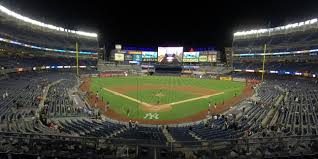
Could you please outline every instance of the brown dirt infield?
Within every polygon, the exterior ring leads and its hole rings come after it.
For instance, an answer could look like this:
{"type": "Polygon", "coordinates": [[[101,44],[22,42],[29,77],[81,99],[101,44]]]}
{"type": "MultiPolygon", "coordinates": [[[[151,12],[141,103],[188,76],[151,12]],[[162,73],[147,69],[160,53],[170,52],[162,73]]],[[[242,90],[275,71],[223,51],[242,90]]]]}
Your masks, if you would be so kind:
{"type": "MultiPolygon", "coordinates": [[[[108,108],[107,112],[101,111],[105,113],[104,114],[104,115],[115,120],[127,122],[130,120],[137,121],[140,123],[147,124],[176,124],[188,122],[192,122],[204,119],[207,115],[208,109],[205,110],[191,116],[186,117],[184,118],[172,120],[155,120],[139,119],[135,119],[129,118],[116,112],[110,108],[108,108]]],[[[237,96],[230,99],[221,104],[217,104],[216,108],[212,107],[210,109],[213,114],[219,114],[224,112],[229,109],[233,106],[237,104],[243,99],[252,95],[254,91],[253,90],[251,85],[247,85],[242,92],[240,96],[237,96]]],[[[95,107],[95,104],[100,110],[105,110],[106,103],[107,102],[100,98],[97,102],[95,94],[90,91],[90,78],[82,78],[83,82],[80,88],[83,92],[87,92],[87,96],[92,107],[95,107]]],[[[135,87],[131,87],[131,89],[133,88],[135,87]]],[[[193,92],[193,90],[190,91],[193,92]]]]}

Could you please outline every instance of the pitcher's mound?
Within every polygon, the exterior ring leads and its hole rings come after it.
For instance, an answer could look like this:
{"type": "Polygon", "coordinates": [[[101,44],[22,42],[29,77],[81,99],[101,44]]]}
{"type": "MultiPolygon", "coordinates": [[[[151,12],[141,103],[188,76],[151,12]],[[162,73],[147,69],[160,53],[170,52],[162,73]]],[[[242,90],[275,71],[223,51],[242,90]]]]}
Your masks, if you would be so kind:
{"type": "Polygon", "coordinates": [[[153,96],[160,97],[166,96],[166,95],[162,93],[158,93],[153,96]]]}

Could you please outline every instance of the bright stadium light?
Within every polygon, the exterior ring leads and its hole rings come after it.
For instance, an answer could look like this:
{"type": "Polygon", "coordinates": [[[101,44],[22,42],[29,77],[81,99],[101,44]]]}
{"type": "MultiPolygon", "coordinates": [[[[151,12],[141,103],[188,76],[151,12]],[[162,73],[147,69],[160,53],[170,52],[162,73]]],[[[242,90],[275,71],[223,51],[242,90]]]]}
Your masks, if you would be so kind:
{"type": "Polygon", "coordinates": [[[316,23],[317,22],[317,18],[310,20],[310,24],[316,23]]]}
{"type": "Polygon", "coordinates": [[[46,28],[53,30],[64,32],[70,32],[79,35],[89,37],[96,37],[99,36],[95,33],[86,32],[82,31],[76,31],[65,29],[64,28],[55,26],[50,24],[46,24],[42,22],[24,16],[14,12],[1,5],[0,6],[0,12],[2,12],[17,19],[18,19],[31,24],[46,28]]]}
{"type": "Polygon", "coordinates": [[[318,19],[316,18],[314,19],[308,20],[303,22],[288,24],[284,26],[279,26],[274,28],[264,29],[259,29],[257,30],[253,29],[248,31],[244,31],[236,32],[234,33],[234,37],[241,36],[257,34],[263,33],[276,32],[276,31],[278,32],[284,30],[296,28],[306,25],[310,25],[314,24],[318,22],[318,19]]]}

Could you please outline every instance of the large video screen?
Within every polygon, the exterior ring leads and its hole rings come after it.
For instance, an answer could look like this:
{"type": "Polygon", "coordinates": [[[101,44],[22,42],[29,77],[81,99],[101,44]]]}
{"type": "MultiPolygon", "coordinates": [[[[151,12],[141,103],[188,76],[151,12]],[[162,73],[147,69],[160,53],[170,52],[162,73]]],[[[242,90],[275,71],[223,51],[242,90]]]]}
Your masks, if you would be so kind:
{"type": "Polygon", "coordinates": [[[150,62],[151,61],[157,61],[158,57],[158,53],[157,52],[149,51],[142,51],[142,61],[150,62]]]}
{"type": "Polygon", "coordinates": [[[199,52],[184,52],[183,55],[183,62],[199,62],[199,52]]]}
{"type": "Polygon", "coordinates": [[[133,55],[127,54],[125,54],[125,61],[133,61],[133,55]]]}
{"type": "Polygon", "coordinates": [[[182,60],[183,51],[183,47],[158,47],[158,62],[170,63],[171,62],[181,62],[182,60]]]}
{"type": "Polygon", "coordinates": [[[140,54],[134,54],[133,57],[133,61],[142,61],[142,55],[140,54]]]}
{"type": "Polygon", "coordinates": [[[121,54],[115,53],[115,61],[124,61],[124,54],[121,54]]]}

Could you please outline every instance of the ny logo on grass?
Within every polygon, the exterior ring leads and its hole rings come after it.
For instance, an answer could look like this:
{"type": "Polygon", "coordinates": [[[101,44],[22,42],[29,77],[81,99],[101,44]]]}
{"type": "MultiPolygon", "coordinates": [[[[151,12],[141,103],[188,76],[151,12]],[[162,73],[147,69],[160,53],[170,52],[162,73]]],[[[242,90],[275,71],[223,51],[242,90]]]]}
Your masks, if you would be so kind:
{"type": "Polygon", "coordinates": [[[144,119],[148,119],[152,120],[153,119],[159,119],[159,114],[157,113],[147,113],[144,118],[144,119]]]}

